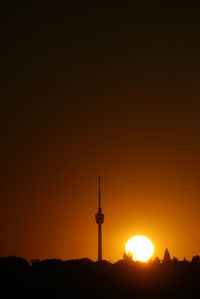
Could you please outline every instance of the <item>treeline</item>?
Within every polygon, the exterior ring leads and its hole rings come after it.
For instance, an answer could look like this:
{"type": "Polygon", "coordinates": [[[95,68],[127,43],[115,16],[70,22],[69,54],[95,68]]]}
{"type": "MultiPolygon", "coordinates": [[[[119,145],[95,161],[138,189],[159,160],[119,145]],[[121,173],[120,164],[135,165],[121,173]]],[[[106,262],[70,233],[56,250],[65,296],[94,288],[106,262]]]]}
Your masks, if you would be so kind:
{"type": "Polygon", "coordinates": [[[86,258],[82,259],[65,261],[56,259],[40,260],[34,260],[30,262],[20,257],[10,257],[0,258],[0,298],[103,298],[186,298],[200,298],[200,259],[196,258],[189,262],[185,260],[179,261],[176,259],[169,259],[161,261],[157,258],[148,263],[133,262],[129,257],[125,256],[125,258],[115,263],[110,263],[106,261],[98,262],[94,262],[86,258]]]}

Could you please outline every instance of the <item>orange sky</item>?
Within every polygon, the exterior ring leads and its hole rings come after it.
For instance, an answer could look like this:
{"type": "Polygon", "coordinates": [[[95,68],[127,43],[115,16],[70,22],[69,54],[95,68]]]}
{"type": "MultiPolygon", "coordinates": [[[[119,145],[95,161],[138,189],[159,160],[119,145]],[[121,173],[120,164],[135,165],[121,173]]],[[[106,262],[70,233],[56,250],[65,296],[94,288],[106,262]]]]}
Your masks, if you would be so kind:
{"type": "Polygon", "coordinates": [[[199,97],[199,20],[194,9],[167,4],[116,4],[112,6],[87,7],[81,3],[77,6],[58,1],[54,8],[42,2],[29,0],[26,5],[1,8],[2,24],[0,30],[3,45],[0,50],[1,67],[0,76],[2,84],[0,118],[1,137],[0,224],[0,255],[19,255],[28,259],[55,257],[65,259],[84,257],[97,259],[97,227],[94,216],[97,210],[98,186],[98,175],[102,176],[102,201],[105,220],[103,227],[103,257],[114,262],[123,256],[125,244],[129,237],[140,234],[148,236],[155,244],[155,256],[162,258],[166,247],[174,257],[191,259],[193,255],[200,254],[199,221],[200,200],[199,175],[200,163],[199,158],[200,146],[199,137],[200,127],[199,114],[200,110],[199,97]]]}
{"type": "MultiPolygon", "coordinates": [[[[171,255],[182,259],[186,256],[189,260],[193,255],[198,254],[199,243],[198,232],[199,216],[198,184],[190,179],[190,175],[187,171],[183,172],[170,158],[171,164],[163,160],[158,156],[148,162],[143,160],[147,156],[145,152],[139,155],[130,155],[128,159],[124,156],[120,162],[120,153],[107,157],[103,155],[99,160],[94,162],[90,157],[85,157],[78,161],[78,165],[74,165],[76,172],[68,174],[64,166],[66,173],[62,173],[60,169],[56,171],[54,167],[47,182],[42,181],[47,171],[42,174],[36,172],[32,180],[28,180],[30,185],[25,186],[21,180],[21,186],[16,187],[16,192],[10,202],[4,203],[4,215],[0,218],[5,235],[1,234],[3,241],[1,251],[3,255],[15,254],[29,258],[37,258],[56,257],[64,259],[82,257],[88,257],[95,260],[97,256],[97,227],[94,216],[97,210],[98,186],[98,176],[97,171],[101,171],[102,179],[102,202],[105,215],[105,222],[103,226],[103,248],[104,258],[113,261],[121,258],[124,252],[125,243],[131,235],[142,234],[148,236],[154,243],[156,256],[162,257],[165,247],[169,248],[171,255]],[[35,175],[41,176],[35,180],[35,175]],[[43,182],[46,186],[42,186],[43,182]]],[[[19,169],[25,172],[24,166],[19,169]]],[[[12,190],[7,193],[14,194],[12,190]]]]}

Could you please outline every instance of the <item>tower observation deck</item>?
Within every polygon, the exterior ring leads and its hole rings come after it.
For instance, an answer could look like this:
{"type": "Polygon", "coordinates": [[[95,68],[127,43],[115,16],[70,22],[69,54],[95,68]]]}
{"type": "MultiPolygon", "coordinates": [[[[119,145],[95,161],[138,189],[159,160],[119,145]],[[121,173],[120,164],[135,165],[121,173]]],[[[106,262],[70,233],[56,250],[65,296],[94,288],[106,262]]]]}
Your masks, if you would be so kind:
{"type": "Polygon", "coordinates": [[[101,204],[101,180],[99,176],[99,192],[98,207],[98,211],[96,215],[95,216],[96,222],[98,225],[98,261],[101,261],[102,259],[102,225],[104,222],[104,214],[102,213],[101,204]]]}

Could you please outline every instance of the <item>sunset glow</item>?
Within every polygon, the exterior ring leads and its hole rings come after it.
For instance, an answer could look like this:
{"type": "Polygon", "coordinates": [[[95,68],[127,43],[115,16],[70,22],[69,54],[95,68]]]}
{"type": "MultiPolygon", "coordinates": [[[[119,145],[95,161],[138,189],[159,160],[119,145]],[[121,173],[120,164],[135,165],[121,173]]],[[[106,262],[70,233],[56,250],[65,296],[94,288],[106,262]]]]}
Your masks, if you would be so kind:
{"type": "Polygon", "coordinates": [[[154,246],[150,239],[144,236],[135,236],[131,238],[130,238],[126,244],[126,254],[131,256],[134,261],[137,261],[146,262],[153,256],[154,250],[154,246]]]}

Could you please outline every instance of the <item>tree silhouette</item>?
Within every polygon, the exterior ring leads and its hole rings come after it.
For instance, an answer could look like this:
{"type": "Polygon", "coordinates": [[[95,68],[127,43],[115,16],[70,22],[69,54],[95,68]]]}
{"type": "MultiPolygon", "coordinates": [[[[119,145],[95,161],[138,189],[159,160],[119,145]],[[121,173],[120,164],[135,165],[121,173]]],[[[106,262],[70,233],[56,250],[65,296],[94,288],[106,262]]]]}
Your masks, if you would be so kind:
{"type": "Polygon", "coordinates": [[[153,260],[153,263],[158,264],[160,263],[160,258],[159,257],[155,257],[153,260]]]}
{"type": "Polygon", "coordinates": [[[166,247],[164,254],[163,264],[164,263],[169,263],[171,260],[169,251],[166,247]]]}
{"type": "Polygon", "coordinates": [[[146,298],[151,299],[155,298],[172,299],[200,298],[200,255],[194,256],[191,262],[179,261],[175,258],[171,260],[169,252],[166,248],[162,264],[158,257],[146,264],[138,262],[132,261],[129,255],[124,255],[124,258],[112,264],[108,261],[94,262],[87,258],[65,261],[57,259],[36,260],[29,263],[24,259],[16,257],[0,258],[0,298],[31,298],[59,298],[83,298],[91,299],[114,298],[118,299],[125,298],[145,299],[146,298]]]}
{"type": "Polygon", "coordinates": [[[123,255],[123,259],[126,260],[131,260],[132,262],[132,258],[134,256],[130,253],[126,254],[128,253],[124,253],[123,255]]]}
{"type": "Polygon", "coordinates": [[[193,255],[192,262],[193,263],[200,263],[200,256],[198,255],[194,256],[193,255]]]}

